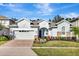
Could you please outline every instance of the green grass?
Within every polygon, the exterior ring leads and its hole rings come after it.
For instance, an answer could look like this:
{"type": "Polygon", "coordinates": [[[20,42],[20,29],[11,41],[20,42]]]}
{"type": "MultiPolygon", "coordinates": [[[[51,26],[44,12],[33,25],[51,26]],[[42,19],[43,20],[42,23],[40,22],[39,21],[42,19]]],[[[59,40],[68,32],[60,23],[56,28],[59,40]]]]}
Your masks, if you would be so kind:
{"type": "Polygon", "coordinates": [[[79,49],[63,49],[59,48],[61,49],[53,48],[36,48],[32,49],[37,55],[42,56],[79,56],[79,49]]]}
{"type": "Polygon", "coordinates": [[[79,47],[79,42],[69,41],[59,41],[55,40],[57,41],[49,41],[45,43],[34,43],[33,46],[36,47],[79,47]]]}
{"type": "Polygon", "coordinates": [[[0,41],[0,45],[1,45],[7,42],[8,41],[0,41]]]}

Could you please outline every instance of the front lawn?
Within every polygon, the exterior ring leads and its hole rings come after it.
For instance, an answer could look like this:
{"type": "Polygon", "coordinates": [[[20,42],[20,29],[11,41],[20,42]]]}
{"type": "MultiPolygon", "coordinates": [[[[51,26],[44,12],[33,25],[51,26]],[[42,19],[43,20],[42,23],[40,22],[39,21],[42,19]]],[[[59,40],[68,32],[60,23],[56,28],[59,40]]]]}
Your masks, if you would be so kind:
{"type": "Polygon", "coordinates": [[[32,49],[37,55],[42,56],[79,56],[79,49],[63,49],[59,48],[61,49],[53,48],[34,48],[32,49]]]}
{"type": "Polygon", "coordinates": [[[69,41],[62,41],[57,40],[53,41],[49,41],[45,43],[34,43],[33,46],[36,47],[79,47],[79,42],[69,41]]]}

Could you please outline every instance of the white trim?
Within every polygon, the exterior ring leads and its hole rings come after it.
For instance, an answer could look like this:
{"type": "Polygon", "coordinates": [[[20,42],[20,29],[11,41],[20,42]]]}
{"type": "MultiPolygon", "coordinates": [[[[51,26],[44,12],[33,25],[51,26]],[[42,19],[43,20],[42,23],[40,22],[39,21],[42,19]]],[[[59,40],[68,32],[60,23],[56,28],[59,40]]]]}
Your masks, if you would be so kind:
{"type": "Polygon", "coordinates": [[[70,23],[70,22],[66,20],[62,20],[56,23],[57,25],[63,22],[67,22],[70,23]]]}
{"type": "Polygon", "coordinates": [[[30,20],[24,17],[22,18],[21,18],[17,21],[15,22],[19,23],[21,21],[25,20],[29,22],[30,22],[30,20]]]}

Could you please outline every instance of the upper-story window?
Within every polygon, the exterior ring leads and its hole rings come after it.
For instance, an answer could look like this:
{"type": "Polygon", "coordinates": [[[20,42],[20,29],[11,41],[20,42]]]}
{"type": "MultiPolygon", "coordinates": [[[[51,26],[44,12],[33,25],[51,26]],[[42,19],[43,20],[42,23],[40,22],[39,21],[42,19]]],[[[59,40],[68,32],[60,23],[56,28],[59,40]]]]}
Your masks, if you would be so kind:
{"type": "Polygon", "coordinates": [[[36,24],[39,25],[39,23],[36,24]]]}
{"type": "Polygon", "coordinates": [[[62,29],[62,33],[64,36],[65,32],[65,27],[63,25],[62,29]]]}
{"type": "Polygon", "coordinates": [[[30,23],[30,25],[34,25],[34,23],[30,23]]]}
{"type": "Polygon", "coordinates": [[[48,24],[51,25],[51,23],[48,24]]]}
{"type": "Polygon", "coordinates": [[[4,24],[5,24],[6,20],[2,20],[1,23],[4,24]]]}

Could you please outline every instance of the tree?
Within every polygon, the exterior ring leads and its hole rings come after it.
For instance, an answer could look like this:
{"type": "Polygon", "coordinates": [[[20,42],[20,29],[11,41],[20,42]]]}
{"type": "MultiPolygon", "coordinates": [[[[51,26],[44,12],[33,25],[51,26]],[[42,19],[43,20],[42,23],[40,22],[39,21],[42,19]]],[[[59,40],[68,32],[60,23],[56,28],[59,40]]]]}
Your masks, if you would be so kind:
{"type": "Polygon", "coordinates": [[[59,15],[57,15],[57,17],[56,15],[52,21],[57,22],[58,22],[64,19],[65,18],[63,18],[59,15]]]}
{"type": "Polygon", "coordinates": [[[49,22],[51,22],[51,19],[49,19],[49,22]]]}
{"type": "Polygon", "coordinates": [[[17,19],[15,18],[10,18],[12,19],[10,20],[17,21],[17,19]]]}
{"type": "Polygon", "coordinates": [[[66,18],[66,20],[70,22],[71,21],[73,20],[70,18],[66,18]]]}
{"type": "Polygon", "coordinates": [[[76,35],[77,41],[79,38],[79,27],[72,27],[72,32],[73,30],[75,37],[76,35]]]}

